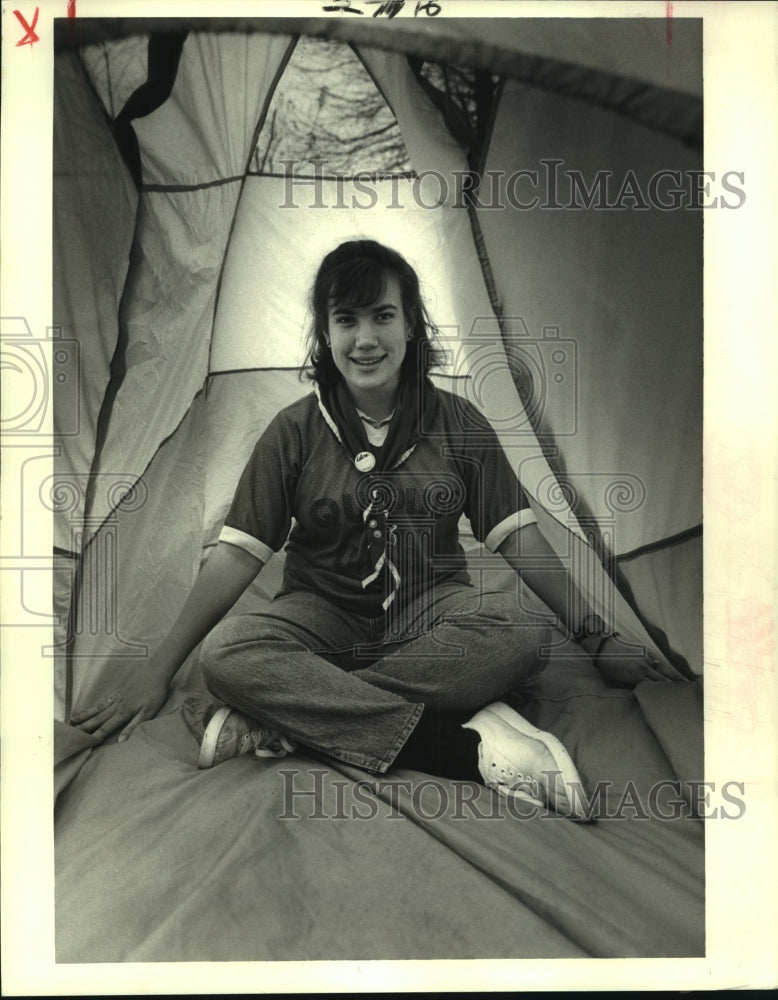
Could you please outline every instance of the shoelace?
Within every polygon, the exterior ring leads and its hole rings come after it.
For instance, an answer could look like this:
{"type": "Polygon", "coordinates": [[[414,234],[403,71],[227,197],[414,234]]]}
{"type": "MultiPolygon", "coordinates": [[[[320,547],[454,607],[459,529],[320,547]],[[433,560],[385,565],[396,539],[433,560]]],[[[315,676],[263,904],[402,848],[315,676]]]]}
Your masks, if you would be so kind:
{"type": "Polygon", "coordinates": [[[501,767],[493,760],[489,765],[485,783],[503,795],[518,794],[529,798],[541,806],[546,799],[545,791],[541,782],[531,773],[525,773],[516,769],[501,767]]]}
{"type": "Polygon", "coordinates": [[[297,750],[297,745],[287,737],[267,732],[263,732],[260,743],[256,747],[254,751],[255,756],[263,758],[279,758],[284,757],[289,753],[293,753],[297,750]]]}

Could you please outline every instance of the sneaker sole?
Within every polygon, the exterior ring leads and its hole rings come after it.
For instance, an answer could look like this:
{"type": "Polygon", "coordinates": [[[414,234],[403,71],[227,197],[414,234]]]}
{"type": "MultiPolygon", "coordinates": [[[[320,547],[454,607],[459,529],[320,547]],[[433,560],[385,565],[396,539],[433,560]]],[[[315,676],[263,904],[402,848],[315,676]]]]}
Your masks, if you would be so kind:
{"type": "Polygon", "coordinates": [[[212,767],[214,763],[219,735],[224,724],[232,709],[228,707],[222,707],[216,711],[206,727],[203,737],[197,763],[198,768],[203,769],[212,767]]]}
{"type": "MultiPolygon", "coordinates": [[[[577,784],[583,789],[583,784],[574,762],[561,742],[552,734],[534,726],[506,704],[498,702],[487,707],[486,711],[498,717],[511,728],[522,735],[535,739],[544,744],[549,751],[559,772],[558,779],[565,785],[577,784]]],[[[571,808],[561,814],[571,819],[582,821],[588,821],[590,817],[572,812],[573,803],[568,799],[571,808]]],[[[531,800],[530,796],[520,792],[517,796],[531,800]]],[[[555,802],[550,802],[551,806],[557,811],[555,802]]]]}

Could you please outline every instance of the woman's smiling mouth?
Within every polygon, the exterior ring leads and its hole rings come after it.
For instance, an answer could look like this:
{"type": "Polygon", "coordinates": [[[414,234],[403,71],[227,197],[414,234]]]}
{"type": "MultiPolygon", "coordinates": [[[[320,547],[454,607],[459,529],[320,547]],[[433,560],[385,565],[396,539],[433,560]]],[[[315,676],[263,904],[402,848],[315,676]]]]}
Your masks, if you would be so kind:
{"type": "Polygon", "coordinates": [[[350,361],[360,367],[367,368],[377,366],[387,355],[385,354],[379,357],[363,358],[350,357],[350,361]]]}

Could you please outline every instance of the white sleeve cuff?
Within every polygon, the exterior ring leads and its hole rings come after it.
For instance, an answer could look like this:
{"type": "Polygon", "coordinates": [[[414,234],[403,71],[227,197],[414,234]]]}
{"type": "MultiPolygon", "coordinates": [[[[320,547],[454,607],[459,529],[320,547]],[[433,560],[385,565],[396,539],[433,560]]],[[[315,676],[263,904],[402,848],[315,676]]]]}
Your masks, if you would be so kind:
{"type": "Polygon", "coordinates": [[[492,553],[496,552],[502,544],[513,532],[531,524],[537,523],[537,518],[531,507],[527,507],[512,514],[491,529],[484,542],[485,547],[492,553]]]}
{"type": "Polygon", "coordinates": [[[220,533],[218,541],[241,548],[262,562],[267,563],[273,554],[273,550],[268,546],[249,534],[232,527],[224,525],[220,533]]]}

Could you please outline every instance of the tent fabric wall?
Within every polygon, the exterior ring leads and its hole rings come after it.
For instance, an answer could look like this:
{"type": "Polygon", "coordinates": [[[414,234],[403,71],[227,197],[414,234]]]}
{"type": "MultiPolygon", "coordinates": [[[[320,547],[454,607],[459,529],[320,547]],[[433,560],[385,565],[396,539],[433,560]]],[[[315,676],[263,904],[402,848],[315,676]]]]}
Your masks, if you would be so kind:
{"type": "MultiPolygon", "coordinates": [[[[448,178],[456,171],[465,171],[469,168],[465,153],[453,139],[440,113],[422,91],[409,66],[408,60],[400,55],[361,45],[358,50],[360,57],[390,106],[399,124],[402,136],[409,153],[414,172],[419,176],[427,171],[433,171],[448,178]]],[[[455,187],[449,182],[445,203],[450,204],[455,187]]],[[[440,197],[440,191],[433,188],[432,195],[440,197]]],[[[422,200],[425,193],[420,189],[422,200]]]]}
{"type": "Polygon", "coordinates": [[[205,393],[198,393],[174,435],[161,444],[143,476],[131,487],[127,479],[110,476],[96,478],[100,488],[96,500],[110,514],[102,517],[84,547],[78,596],[78,613],[75,618],[71,644],[69,672],[69,709],[105,697],[125,675],[160,644],[181,609],[199,568],[202,553],[203,493],[207,465],[206,410],[205,393]]]}
{"type": "Polygon", "coordinates": [[[127,271],[129,249],[133,238],[137,196],[77,57],[72,51],[57,54],[53,151],[56,196],[52,208],[54,270],[53,309],[56,325],[52,348],[54,371],[54,432],[56,436],[50,497],[53,520],[55,554],[53,576],[55,711],[59,718],[64,713],[66,697],[66,650],[74,588],[101,409],[110,378],[110,363],[119,338],[119,305],[127,271]]]}
{"type": "MultiPolygon", "coordinates": [[[[243,179],[264,103],[290,41],[281,36],[193,36],[186,39],[172,95],[159,109],[134,124],[142,154],[144,188],[140,208],[141,215],[129,278],[123,319],[128,345],[125,356],[128,369],[115,401],[98,467],[140,477],[162,441],[175,430],[207,376],[210,339],[219,279],[243,179]],[[154,421],[138,420],[137,414],[154,412],[154,421]],[[238,92],[246,97],[240,102],[230,99],[238,92]]],[[[104,506],[95,510],[96,517],[110,513],[104,506]]]]}
{"type": "Polygon", "coordinates": [[[517,185],[514,197],[534,208],[514,211],[482,209],[479,215],[506,319],[510,326],[508,342],[520,345],[527,330],[547,369],[546,392],[535,416],[541,435],[553,439],[558,454],[555,466],[580,500],[579,512],[599,518],[613,516],[616,522],[610,546],[612,553],[623,553],[698,525],[701,519],[702,343],[702,212],[682,211],[554,208],[543,204],[571,204],[571,188],[564,175],[569,170],[580,171],[589,186],[598,171],[610,170],[611,204],[630,170],[644,192],[649,177],[661,170],[700,170],[700,157],[673,141],[648,134],[641,126],[615,120],[608,112],[508,82],[502,97],[485,168],[505,183],[518,167],[537,172],[537,184],[530,178],[517,185]],[[621,511],[608,495],[608,488],[621,478],[639,495],[621,511]],[[545,160],[559,161],[556,191],[546,184],[545,160]],[[556,340],[543,338],[548,327],[569,353],[559,365],[553,361],[556,340]],[[566,377],[558,388],[553,381],[558,372],[566,377]]]}
{"type": "MultiPolygon", "coordinates": [[[[590,188],[600,170],[611,171],[610,204],[631,170],[642,192],[658,170],[689,171],[701,169],[700,155],[672,139],[647,131],[641,124],[615,120],[611,113],[556,94],[540,92],[509,80],[504,87],[486,162],[494,185],[504,185],[517,168],[538,173],[515,186],[514,199],[537,207],[511,212],[482,208],[478,213],[504,315],[508,356],[533,350],[546,380],[531,417],[578,520],[594,530],[595,542],[607,560],[700,527],[702,512],[702,212],[687,208],[681,211],[548,208],[543,203],[574,204],[566,171],[579,171],[590,188]],[[555,189],[546,184],[549,175],[556,179],[555,189]]],[[[695,582],[699,567],[677,574],[670,561],[656,558],[632,596],[645,595],[649,608],[637,602],[644,621],[665,631],[664,652],[685,650],[698,673],[702,671],[699,625],[703,598],[695,582]]],[[[480,194],[482,204],[492,204],[495,194],[485,182],[480,194]]],[[[548,479],[547,488],[557,491],[557,479],[548,479]]],[[[629,570],[637,585],[637,564],[629,570]]]]}
{"type": "Polygon", "coordinates": [[[77,495],[63,518],[55,506],[55,546],[64,551],[73,552],[72,528],[80,529],[85,509],[86,480],[92,468],[99,416],[110,375],[110,362],[119,337],[118,308],[127,271],[127,259],[134,228],[137,197],[76,56],[70,52],[58,56],[54,148],[54,167],[57,193],[53,207],[54,305],[61,349],[55,344],[54,362],[58,369],[54,397],[54,429],[59,445],[54,470],[62,484],[67,480],[77,495]]]}
{"type": "Polygon", "coordinates": [[[663,546],[617,560],[617,565],[620,576],[630,588],[633,604],[638,607],[644,620],[660,628],[665,633],[668,647],[685,660],[694,674],[700,675],[704,673],[702,624],[703,619],[702,532],[693,532],[679,538],[670,540],[663,546]]]}

